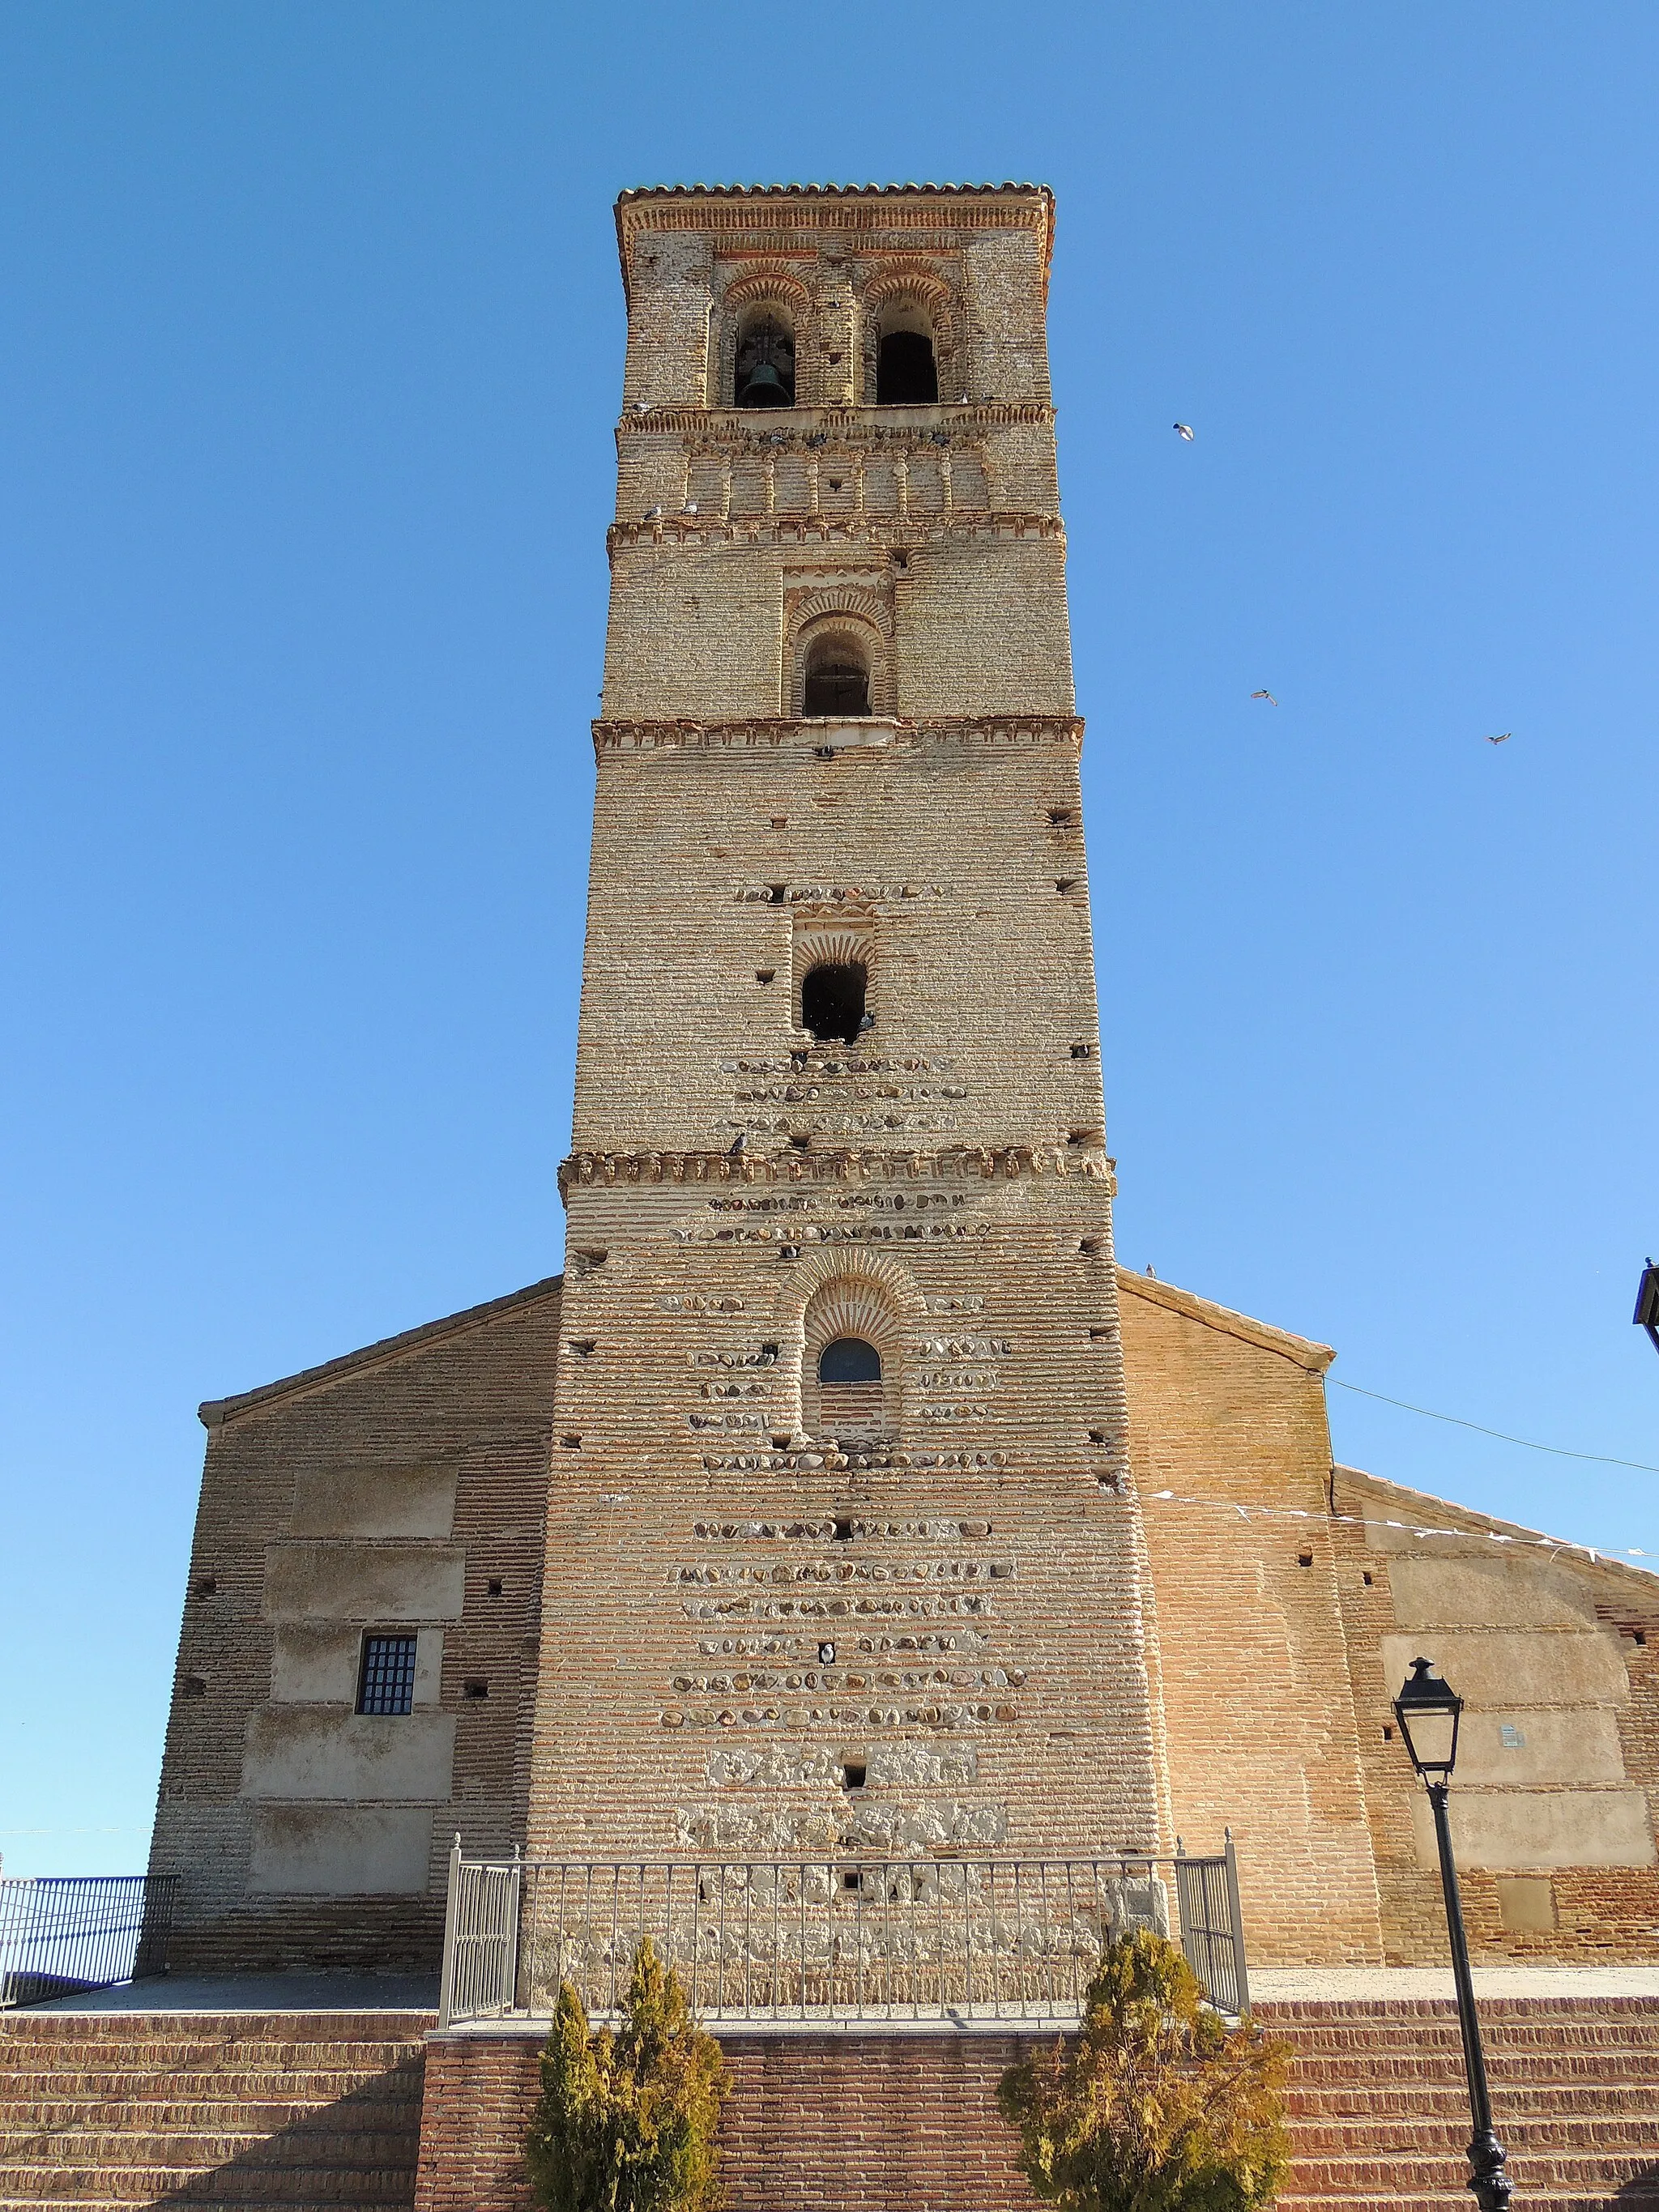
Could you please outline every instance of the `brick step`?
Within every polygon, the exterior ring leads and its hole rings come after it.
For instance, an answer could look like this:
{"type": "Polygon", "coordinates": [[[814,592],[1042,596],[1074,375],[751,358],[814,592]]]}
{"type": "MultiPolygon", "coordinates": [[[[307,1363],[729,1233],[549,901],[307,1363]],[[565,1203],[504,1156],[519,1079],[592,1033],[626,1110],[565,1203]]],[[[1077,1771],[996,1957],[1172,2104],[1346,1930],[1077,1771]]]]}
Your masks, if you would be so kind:
{"type": "MultiPolygon", "coordinates": [[[[1386,2157],[1362,2156],[1295,2159],[1290,2185],[1291,2193],[1342,2196],[1352,2194],[1405,2195],[1431,2193],[1468,2175],[1463,2154],[1423,2156],[1420,2145],[1416,2154],[1386,2157]]],[[[1609,2196],[1620,2180],[1648,2173],[1655,2164],[1651,2148],[1601,2157],[1543,2154],[1516,2160],[1512,2177],[1529,2205],[1534,2192],[1598,2191],[1609,2196]]]]}
{"type": "MultiPolygon", "coordinates": [[[[1659,2051],[1659,2022],[1640,2032],[1626,2022],[1586,2022],[1579,2029],[1567,2022],[1551,2024],[1491,2023],[1482,2020],[1483,2040],[1498,2049],[1536,2051],[1570,2047],[1637,2051],[1659,2051]]],[[[1394,2052],[1457,2051],[1462,2041],[1455,2029],[1420,2033],[1407,2029],[1388,2033],[1351,2024],[1291,2021],[1266,2024],[1270,2033],[1288,2036],[1300,2046],[1384,2055],[1394,2052]]]]}
{"type": "MultiPolygon", "coordinates": [[[[1341,2120],[1361,2125],[1371,2118],[1454,2117],[1468,2111],[1467,2090],[1462,2081],[1382,2088],[1354,2082],[1310,2087],[1293,2071],[1285,2094],[1288,2113],[1309,2123],[1341,2120]]],[[[1499,2101],[1503,2112],[1522,2113],[1544,2109],[1569,2118],[1581,2112],[1635,2113],[1652,2118],[1659,2138],[1659,2080],[1636,2083],[1583,2082],[1552,2084],[1546,2100],[1536,2095],[1530,2087],[1507,2090],[1499,2101]]]]}
{"type": "Polygon", "coordinates": [[[346,2086],[392,2075],[420,2060],[420,2046],[392,2050],[330,2065],[319,2064],[312,2053],[306,2063],[285,2063],[259,2058],[257,2063],[240,2057],[221,2063],[174,2059],[138,2065],[129,2059],[104,2065],[76,2056],[72,2062],[53,2064],[40,2053],[30,2067],[0,2069],[0,2094],[13,2096],[39,2094],[42,2084],[55,2085],[60,2094],[79,2083],[98,2090],[111,2083],[130,2083],[137,2087],[160,2081],[191,2081],[210,2091],[232,2096],[256,2095],[274,2084],[320,2096],[338,2095],[346,2086]]]}
{"type": "Polygon", "coordinates": [[[199,2170],[231,2161],[292,2167],[307,2163],[374,2167],[414,2160],[419,2141],[418,2112],[401,2129],[359,2129],[331,2120],[325,2110],[274,2132],[251,2127],[227,2127],[183,2134],[122,2128],[104,2123],[41,2131],[9,2147],[0,2145],[0,2158],[41,2158],[47,2151],[67,2165],[90,2166],[110,2161],[125,2167],[190,2167],[199,2170]]]}
{"type": "Polygon", "coordinates": [[[401,2079],[393,2089],[374,2081],[319,2095],[176,2096],[164,2098],[119,2094],[122,2085],[110,2084],[110,2094],[100,2094],[95,2087],[76,2096],[54,2095],[33,2099],[6,2097],[3,2106],[5,2133],[0,2142],[48,2126],[71,2124],[91,2106],[104,2126],[175,2131],[211,2130],[233,2119],[264,2134],[296,2123],[349,2097],[354,2112],[374,2115],[374,2125],[394,2125],[405,2117],[417,2124],[421,2106],[418,2087],[401,2079]]]}
{"type": "MultiPolygon", "coordinates": [[[[1523,2058],[1487,2050],[1487,2075],[1493,2086],[1513,2083],[1521,2087],[1597,2082],[1610,2087],[1659,2082],[1659,2055],[1556,2052],[1523,2058]]],[[[1345,2059],[1329,2053],[1311,2057],[1297,2050],[1292,2076],[1298,2086],[1311,2087],[1383,2077],[1392,2083],[1431,2085],[1462,2080],[1462,2056],[1449,2054],[1440,2061],[1401,2059],[1382,2064],[1361,2053],[1345,2059]]]]}
{"type": "MultiPolygon", "coordinates": [[[[1473,2199],[1465,2187],[1458,2186],[1431,2193],[1405,2196],[1395,2191],[1352,2195],[1322,2191],[1314,2194],[1302,2193],[1293,2187],[1281,2191],[1275,2200],[1275,2212],[1449,2212],[1454,2206],[1461,2212],[1469,2212],[1473,2199]]],[[[1524,2199],[1525,2212],[1613,2212],[1616,2191],[1616,2212],[1659,2212],[1659,2190],[1620,2188],[1611,2179],[1591,2192],[1540,2191],[1528,2188],[1524,2199]]]]}
{"type": "Polygon", "coordinates": [[[195,2203],[204,2197],[263,2205],[298,2200],[308,2205],[408,2205],[412,2202],[415,2160],[379,2168],[307,2165],[287,2168],[252,2166],[242,2161],[209,2168],[100,2165],[78,2168],[55,2160],[49,2164],[17,2165],[0,2172],[1,2203],[35,2203],[56,2197],[80,2205],[105,2197],[123,2205],[153,2205],[161,2201],[195,2203]]]}
{"type": "MultiPolygon", "coordinates": [[[[1292,2121],[1292,2137],[1298,2157],[1308,2160],[1356,2155],[1378,2158],[1442,2154],[1449,2147],[1461,2153],[1470,2131],[1466,2112],[1460,2128],[1443,2117],[1415,2119],[1405,2113],[1388,2121],[1292,2121]]],[[[1658,2136],[1650,2118],[1589,2113],[1570,2119],[1553,2113],[1534,2118],[1507,2118],[1498,2124],[1499,2136],[1510,2156],[1538,2157],[1592,2153],[1652,2156],[1658,2136]]]]}

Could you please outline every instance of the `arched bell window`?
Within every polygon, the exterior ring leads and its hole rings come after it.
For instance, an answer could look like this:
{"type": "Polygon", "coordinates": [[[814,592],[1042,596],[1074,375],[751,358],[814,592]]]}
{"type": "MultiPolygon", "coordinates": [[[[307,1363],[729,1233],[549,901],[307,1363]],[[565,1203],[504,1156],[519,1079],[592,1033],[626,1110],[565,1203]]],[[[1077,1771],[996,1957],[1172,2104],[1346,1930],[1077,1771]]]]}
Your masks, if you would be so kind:
{"type": "Polygon", "coordinates": [[[814,638],[809,646],[804,671],[803,714],[806,717],[865,717],[870,714],[870,670],[860,645],[845,635],[829,635],[814,638]]]}
{"type": "Polygon", "coordinates": [[[735,356],[733,398],[735,406],[747,409],[793,407],[795,401],[795,349],[793,331],[784,310],[769,304],[745,322],[739,333],[735,356]]]}
{"type": "Polygon", "coordinates": [[[818,1424],[821,1433],[838,1437],[874,1436],[884,1427],[884,1400],[882,1361],[875,1346],[862,1338],[842,1335],[824,1346],[817,1358],[818,1424]]]}
{"type": "Polygon", "coordinates": [[[851,963],[822,963],[811,968],[803,978],[801,990],[801,1025],[821,1041],[837,1040],[854,1044],[864,1030],[873,1027],[873,1018],[866,1010],[867,970],[862,964],[851,963]]]}
{"type": "Polygon", "coordinates": [[[914,303],[897,304],[882,317],[878,345],[876,371],[876,403],[879,405],[931,404],[939,400],[939,380],[933,334],[927,315],[914,303]]]}

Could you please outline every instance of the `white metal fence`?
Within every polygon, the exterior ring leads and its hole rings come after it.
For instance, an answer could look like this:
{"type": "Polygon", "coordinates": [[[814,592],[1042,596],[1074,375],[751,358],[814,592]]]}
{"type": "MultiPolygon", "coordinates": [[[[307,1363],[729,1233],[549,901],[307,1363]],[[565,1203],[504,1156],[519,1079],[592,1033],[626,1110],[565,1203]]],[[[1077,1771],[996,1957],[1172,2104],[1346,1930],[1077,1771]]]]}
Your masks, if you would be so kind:
{"type": "Polygon", "coordinates": [[[23,2005],[163,1972],[178,1876],[167,1875],[0,1880],[0,2008],[23,2005]]]}
{"type": "Polygon", "coordinates": [[[571,1982],[591,2015],[615,2015],[643,1937],[678,1968],[696,2010],[710,2023],[757,2021],[1074,2020],[1106,1944],[1135,1925],[1174,1933],[1217,2008],[1235,2014],[1249,2005],[1235,1860],[1230,1834],[1222,1854],[1030,1859],[556,1862],[480,1862],[452,1851],[441,2003],[441,2024],[499,2016],[549,2017],[562,1982],[571,1982]]]}

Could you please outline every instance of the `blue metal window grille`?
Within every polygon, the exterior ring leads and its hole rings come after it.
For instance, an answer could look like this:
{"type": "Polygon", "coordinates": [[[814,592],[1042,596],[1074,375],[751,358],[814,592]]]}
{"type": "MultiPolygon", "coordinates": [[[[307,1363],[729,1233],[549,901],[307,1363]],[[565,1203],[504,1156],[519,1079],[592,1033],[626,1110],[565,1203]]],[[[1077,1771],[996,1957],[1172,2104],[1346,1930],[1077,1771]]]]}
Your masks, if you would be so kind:
{"type": "Polygon", "coordinates": [[[412,1709],[417,1641],[416,1635],[374,1635],[364,1638],[362,1670],[356,1710],[360,1714],[385,1717],[409,1715],[412,1709]]]}

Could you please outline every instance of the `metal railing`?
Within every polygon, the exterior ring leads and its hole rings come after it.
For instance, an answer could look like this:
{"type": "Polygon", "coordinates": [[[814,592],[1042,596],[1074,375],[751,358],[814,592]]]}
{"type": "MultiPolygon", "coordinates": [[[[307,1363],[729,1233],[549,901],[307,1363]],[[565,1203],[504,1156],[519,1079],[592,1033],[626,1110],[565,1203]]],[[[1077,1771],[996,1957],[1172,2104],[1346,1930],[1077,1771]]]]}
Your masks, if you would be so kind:
{"type": "Polygon", "coordinates": [[[1139,1925],[1169,1934],[1171,1889],[1177,1936],[1207,1995],[1222,2012],[1240,2014],[1250,2002],[1231,1833],[1219,1856],[1125,1855],[1060,1860],[1026,1859],[558,1862],[468,1860],[457,1840],[451,1856],[440,2025],[492,2018],[551,2016],[562,1983],[571,1982],[591,2016],[616,2017],[642,1938],[677,1967],[695,2009],[707,2022],[971,2020],[1075,2021],[1103,1950],[1116,1936],[1139,1925]]]}
{"type": "Polygon", "coordinates": [[[162,1973],[179,1877],[175,1875],[0,1880],[0,2008],[21,2006],[162,1973]]]}

